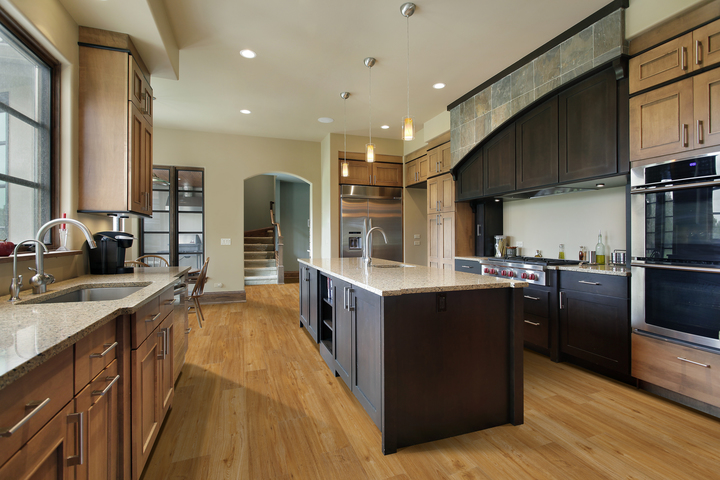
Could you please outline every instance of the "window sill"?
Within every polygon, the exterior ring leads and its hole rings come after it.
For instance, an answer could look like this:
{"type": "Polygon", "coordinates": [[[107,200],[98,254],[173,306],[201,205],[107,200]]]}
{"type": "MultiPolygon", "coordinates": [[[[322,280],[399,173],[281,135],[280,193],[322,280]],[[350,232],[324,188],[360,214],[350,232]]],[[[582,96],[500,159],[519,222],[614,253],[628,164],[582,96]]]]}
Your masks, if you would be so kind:
{"type": "MultiPolygon", "coordinates": [[[[84,251],[67,250],[69,251],[50,251],[44,254],[44,258],[55,258],[59,257],[68,256],[82,255],[84,251]]],[[[21,260],[30,259],[35,257],[35,253],[31,253],[26,253],[18,254],[18,259],[21,260]]],[[[7,263],[12,263],[13,259],[12,255],[4,257],[0,257],[0,264],[7,263]]]]}

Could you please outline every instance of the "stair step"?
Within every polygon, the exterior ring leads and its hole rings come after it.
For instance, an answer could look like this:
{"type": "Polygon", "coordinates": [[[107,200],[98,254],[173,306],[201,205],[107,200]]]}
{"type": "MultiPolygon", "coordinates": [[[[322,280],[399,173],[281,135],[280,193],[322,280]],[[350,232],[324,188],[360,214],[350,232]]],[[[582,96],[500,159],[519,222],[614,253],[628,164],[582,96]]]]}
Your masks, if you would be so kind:
{"type": "Polygon", "coordinates": [[[273,276],[259,276],[245,277],[245,285],[256,285],[273,284],[277,284],[277,275],[273,276]]]}
{"type": "Polygon", "coordinates": [[[255,268],[253,267],[249,268],[245,267],[245,277],[260,276],[269,276],[274,274],[277,278],[277,267],[265,267],[255,268]]]}
{"type": "Polygon", "coordinates": [[[248,259],[246,255],[245,262],[245,267],[248,268],[276,267],[276,263],[274,257],[257,259],[253,258],[249,258],[248,259]]]}
{"type": "Polygon", "coordinates": [[[244,237],[244,243],[247,244],[274,244],[274,237],[244,237]]]}
{"type": "Polygon", "coordinates": [[[274,262],[275,255],[275,251],[245,251],[245,260],[252,259],[273,259],[274,262]]]}
{"type": "Polygon", "coordinates": [[[274,245],[270,244],[271,245],[265,244],[245,244],[245,248],[243,249],[247,252],[248,251],[274,251],[274,245]]]}

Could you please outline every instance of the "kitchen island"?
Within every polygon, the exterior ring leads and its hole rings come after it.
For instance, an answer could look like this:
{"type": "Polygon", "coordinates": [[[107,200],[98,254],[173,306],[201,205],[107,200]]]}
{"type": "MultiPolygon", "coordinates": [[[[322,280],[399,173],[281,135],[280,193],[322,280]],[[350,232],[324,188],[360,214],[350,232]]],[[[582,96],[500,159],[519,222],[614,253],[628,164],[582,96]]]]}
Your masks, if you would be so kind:
{"type": "Polygon", "coordinates": [[[523,282],[377,260],[367,267],[359,258],[329,259],[300,259],[300,326],[306,328],[332,372],[342,379],[381,431],[383,453],[392,454],[399,448],[467,433],[509,423],[516,425],[523,424],[523,336],[523,282]]]}

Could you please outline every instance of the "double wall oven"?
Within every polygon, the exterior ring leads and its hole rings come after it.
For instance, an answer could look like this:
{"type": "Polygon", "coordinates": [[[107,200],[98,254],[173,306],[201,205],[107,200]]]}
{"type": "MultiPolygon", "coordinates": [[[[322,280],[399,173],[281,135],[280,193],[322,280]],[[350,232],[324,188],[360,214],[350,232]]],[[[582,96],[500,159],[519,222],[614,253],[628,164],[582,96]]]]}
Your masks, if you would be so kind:
{"type": "Polygon", "coordinates": [[[632,273],[631,281],[633,295],[631,312],[633,330],[665,336],[720,350],[720,153],[696,158],[641,166],[631,169],[632,273]]]}

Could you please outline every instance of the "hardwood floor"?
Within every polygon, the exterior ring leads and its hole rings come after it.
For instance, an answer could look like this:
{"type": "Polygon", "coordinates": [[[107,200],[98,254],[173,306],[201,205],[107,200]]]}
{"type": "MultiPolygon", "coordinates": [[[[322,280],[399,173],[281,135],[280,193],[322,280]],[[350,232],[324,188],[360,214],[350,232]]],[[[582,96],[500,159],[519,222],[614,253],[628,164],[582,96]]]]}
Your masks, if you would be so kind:
{"type": "Polygon", "coordinates": [[[298,321],[298,284],[246,286],[247,303],[203,307],[207,322],[203,331],[193,327],[186,364],[176,387],[174,405],[167,418],[143,478],[147,480],[180,479],[381,479],[404,480],[429,479],[467,480],[482,479],[720,479],[720,421],[567,364],[553,364],[547,357],[525,352],[525,424],[515,427],[508,425],[403,449],[391,456],[381,455],[381,434],[340,379],[333,376],[298,321]]]}

